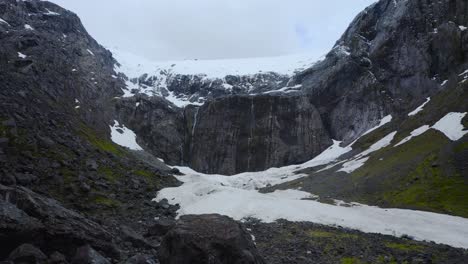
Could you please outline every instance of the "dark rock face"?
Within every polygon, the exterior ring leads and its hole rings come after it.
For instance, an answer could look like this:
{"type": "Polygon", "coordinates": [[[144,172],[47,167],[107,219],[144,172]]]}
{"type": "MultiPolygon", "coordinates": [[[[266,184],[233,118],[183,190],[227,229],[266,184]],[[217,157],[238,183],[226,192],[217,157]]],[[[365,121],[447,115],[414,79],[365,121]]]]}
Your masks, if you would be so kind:
{"type": "Polygon", "coordinates": [[[193,109],[193,120],[188,128],[188,136],[189,140],[187,162],[193,169],[207,173],[233,174],[245,171],[257,171],[271,167],[303,162],[320,153],[332,143],[322,123],[319,113],[306,97],[266,96],[237,96],[223,98],[209,102],[198,109],[193,109]]]}
{"type": "Polygon", "coordinates": [[[264,263],[263,259],[258,255],[257,250],[248,233],[235,221],[225,216],[215,215],[202,215],[200,216],[182,216],[178,222],[176,227],[167,234],[164,238],[160,249],[159,256],[161,264],[238,264],[242,263],[247,264],[257,264],[264,263]]]}
{"type": "Polygon", "coordinates": [[[381,117],[390,114],[396,116],[408,112],[423,102],[424,98],[433,94],[442,88],[441,83],[455,73],[466,60],[468,48],[468,32],[458,26],[468,24],[468,6],[464,0],[426,1],[411,0],[405,1],[381,0],[358,15],[331,52],[318,64],[294,77],[294,82],[302,85],[303,91],[311,96],[313,103],[319,110],[333,138],[347,141],[351,141],[368,129],[376,125],[381,117]]]}

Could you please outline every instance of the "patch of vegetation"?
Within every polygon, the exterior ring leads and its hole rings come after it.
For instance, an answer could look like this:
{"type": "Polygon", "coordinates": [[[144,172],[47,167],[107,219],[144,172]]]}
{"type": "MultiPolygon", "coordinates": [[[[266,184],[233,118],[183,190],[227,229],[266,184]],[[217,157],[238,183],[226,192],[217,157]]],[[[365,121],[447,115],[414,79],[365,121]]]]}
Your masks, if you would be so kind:
{"type": "Polygon", "coordinates": [[[96,196],[93,200],[94,203],[97,204],[102,205],[113,208],[116,208],[120,206],[120,202],[116,200],[103,196],[96,196]]]}
{"type": "Polygon", "coordinates": [[[393,249],[403,251],[415,251],[420,252],[424,250],[425,248],[424,246],[415,244],[406,243],[388,242],[384,244],[386,245],[385,246],[391,249],[393,249]]]}
{"type": "Polygon", "coordinates": [[[157,189],[159,189],[161,184],[161,180],[157,175],[152,172],[145,170],[139,169],[141,170],[138,170],[134,171],[134,174],[144,178],[151,186],[157,189]]]}
{"type": "Polygon", "coordinates": [[[341,259],[341,264],[362,264],[365,263],[360,260],[360,259],[353,257],[346,257],[341,259]]]}
{"type": "Polygon", "coordinates": [[[76,172],[73,171],[67,168],[63,167],[61,168],[60,169],[60,174],[62,175],[64,184],[66,185],[70,185],[76,178],[77,177],[76,172]]]}
{"type": "Polygon", "coordinates": [[[96,148],[106,152],[112,153],[118,156],[123,156],[125,152],[124,151],[124,150],[109,140],[104,138],[100,136],[92,129],[84,125],[80,126],[79,134],[89,142],[96,148]]]}
{"type": "Polygon", "coordinates": [[[344,232],[338,232],[340,233],[327,231],[319,230],[309,230],[306,232],[310,237],[315,238],[329,238],[344,239],[342,238],[356,239],[358,238],[357,235],[344,232]]]}
{"type": "Polygon", "coordinates": [[[122,178],[121,168],[115,167],[110,167],[100,166],[98,169],[98,173],[104,176],[108,181],[112,183],[116,183],[118,180],[122,178]]]}

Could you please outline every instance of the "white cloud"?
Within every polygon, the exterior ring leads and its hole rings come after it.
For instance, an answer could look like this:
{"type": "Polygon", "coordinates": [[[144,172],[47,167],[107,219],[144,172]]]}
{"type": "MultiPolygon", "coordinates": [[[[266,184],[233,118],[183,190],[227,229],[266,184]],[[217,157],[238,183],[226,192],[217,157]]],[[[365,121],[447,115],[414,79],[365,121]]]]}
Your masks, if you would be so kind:
{"type": "Polygon", "coordinates": [[[90,33],[101,43],[110,47],[115,47],[154,59],[208,59],[270,56],[302,52],[307,52],[319,56],[327,52],[344,31],[355,15],[376,0],[329,0],[325,1],[315,0],[189,0],[52,0],[52,1],[77,13],[90,33]]]}

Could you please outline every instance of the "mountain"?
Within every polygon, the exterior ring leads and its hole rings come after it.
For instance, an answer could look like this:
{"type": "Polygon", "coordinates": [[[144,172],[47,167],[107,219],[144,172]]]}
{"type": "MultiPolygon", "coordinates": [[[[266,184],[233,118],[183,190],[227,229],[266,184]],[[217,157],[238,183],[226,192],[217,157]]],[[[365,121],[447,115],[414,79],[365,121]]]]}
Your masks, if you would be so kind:
{"type": "MultiPolygon", "coordinates": [[[[224,66],[235,68],[232,64],[219,62],[220,71],[210,72],[214,61],[174,63],[174,73],[157,65],[141,68],[149,70],[133,70],[132,73],[150,71],[159,73],[142,75],[132,82],[140,85],[141,89],[154,89],[167,98],[180,97],[204,106],[187,107],[175,110],[177,118],[167,122],[177,123],[177,134],[172,130],[166,136],[157,124],[142,124],[140,115],[154,115],[153,111],[141,110],[135,107],[133,114],[139,122],[132,122],[131,118],[122,117],[137,134],[142,134],[142,145],[147,144],[149,151],[173,165],[187,165],[199,171],[209,173],[233,174],[248,171],[260,171],[268,168],[301,163],[309,160],[331,145],[331,138],[349,143],[377,124],[386,116],[400,117],[423,102],[426,98],[439,92],[451,75],[463,72],[466,68],[466,31],[463,25],[467,24],[464,4],[460,2],[421,3],[417,1],[380,1],[358,15],[345,33],[323,60],[313,63],[311,67],[293,74],[290,78],[276,79],[274,73],[267,74],[273,82],[280,82],[279,86],[270,82],[252,83],[248,77],[225,75],[236,71],[225,71],[224,66]],[[296,134],[288,128],[295,127],[294,122],[281,122],[282,117],[272,110],[268,120],[262,121],[264,117],[256,115],[255,105],[261,105],[257,90],[266,91],[267,98],[288,97],[291,102],[308,98],[312,106],[318,110],[319,116],[309,116],[311,123],[322,132],[305,152],[303,142],[311,142],[306,135],[296,134]],[[250,115],[250,122],[239,125],[246,117],[237,120],[232,118],[220,120],[215,116],[223,112],[235,112],[243,116],[250,115]],[[248,153],[262,153],[263,148],[271,156],[250,162],[248,153]],[[250,107],[239,98],[246,98],[245,93],[253,97],[250,107]],[[205,75],[193,75],[199,69],[209,70],[205,75]],[[206,152],[201,146],[208,146],[212,151],[207,155],[197,155],[206,152]],[[235,79],[247,79],[247,83],[241,81],[240,85],[230,80],[235,79]],[[210,129],[192,125],[209,123],[210,129]],[[217,77],[214,86],[210,74],[217,77]],[[224,99],[227,95],[238,99],[224,99]],[[165,80],[159,85],[156,80],[165,80]],[[204,138],[196,135],[209,135],[204,138]],[[216,111],[207,111],[215,107],[216,111]],[[283,86],[292,88],[278,88],[283,86]]],[[[291,108],[292,116],[301,115],[291,108]]],[[[255,68],[262,63],[255,63],[250,68],[255,68]]],[[[184,107],[185,103],[178,102],[179,106],[184,107]]]]}
{"type": "Polygon", "coordinates": [[[244,263],[463,263],[468,259],[467,231],[468,97],[466,93],[468,82],[468,6],[464,0],[380,0],[359,14],[329,53],[319,61],[304,55],[274,58],[204,61],[153,62],[116,50],[108,51],[91,37],[75,14],[47,1],[0,0],[0,245],[0,259],[12,263],[205,263],[211,258],[215,263],[225,263],[234,258],[244,263]]]}

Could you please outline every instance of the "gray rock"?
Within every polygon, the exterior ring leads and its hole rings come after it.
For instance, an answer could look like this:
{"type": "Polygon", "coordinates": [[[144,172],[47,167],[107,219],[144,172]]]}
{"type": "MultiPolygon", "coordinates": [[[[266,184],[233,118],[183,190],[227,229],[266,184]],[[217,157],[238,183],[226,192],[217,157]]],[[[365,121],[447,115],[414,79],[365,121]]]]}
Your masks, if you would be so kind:
{"type": "Polygon", "coordinates": [[[151,248],[151,246],[148,241],[139,234],[134,230],[131,228],[127,226],[121,226],[121,230],[122,236],[124,240],[130,242],[134,247],[145,248],[151,248]]]}
{"type": "Polygon", "coordinates": [[[65,257],[64,255],[59,252],[55,251],[50,256],[48,262],[51,264],[67,264],[68,262],[65,257]]]}
{"type": "Polygon", "coordinates": [[[165,217],[160,217],[160,218],[156,220],[154,224],[150,227],[147,233],[148,236],[163,236],[168,232],[174,227],[176,223],[174,219],[173,218],[165,217]]]}
{"type": "Polygon", "coordinates": [[[250,236],[240,225],[229,217],[217,215],[198,215],[200,216],[187,215],[180,218],[175,228],[170,231],[163,239],[159,252],[159,259],[162,264],[207,264],[205,263],[217,264],[238,263],[249,264],[265,263],[259,255],[255,246],[250,236]]]}

